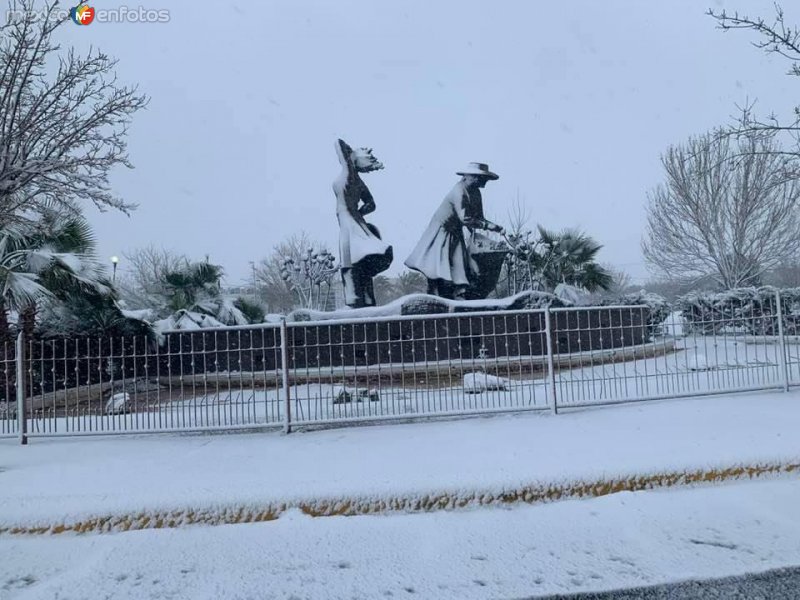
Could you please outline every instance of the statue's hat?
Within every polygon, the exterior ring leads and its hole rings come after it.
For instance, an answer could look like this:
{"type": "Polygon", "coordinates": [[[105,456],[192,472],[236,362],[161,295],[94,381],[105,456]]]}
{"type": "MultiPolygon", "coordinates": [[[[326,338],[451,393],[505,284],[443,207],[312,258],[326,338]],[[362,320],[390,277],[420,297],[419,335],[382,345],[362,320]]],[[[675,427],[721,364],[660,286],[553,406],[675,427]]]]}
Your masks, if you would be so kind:
{"type": "Polygon", "coordinates": [[[468,175],[482,176],[492,180],[497,180],[500,176],[489,170],[488,165],[484,163],[475,162],[471,162],[466,169],[458,172],[455,174],[463,176],[468,175]]]}

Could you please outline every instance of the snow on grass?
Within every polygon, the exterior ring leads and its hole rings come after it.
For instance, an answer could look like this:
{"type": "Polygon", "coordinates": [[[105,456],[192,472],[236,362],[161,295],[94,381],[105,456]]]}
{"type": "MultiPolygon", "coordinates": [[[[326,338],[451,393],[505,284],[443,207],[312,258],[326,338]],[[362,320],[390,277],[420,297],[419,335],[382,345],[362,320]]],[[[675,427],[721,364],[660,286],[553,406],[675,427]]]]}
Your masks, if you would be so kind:
{"type": "Polygon", "coordinates": [[[5,600],[67,598],[78,600],[112,597],[118,600],[146,598],[203,600],[237,598],[312,598],[317,599],[407,597],[450,599],[515,598],[646,585],[689,579],[728,576],[800,563],[800,523],[795,516],[800,499],[800,480],[785,480],[655,492],[623,493],[586,501],[571,501],[539,506],[392,516],[313,519],[293,511],[270,523],[167,530],[152,530],[101,536],[0,537],[0,592],[5,600]]]}
{"type": "Polygon", "coordinates": [[[28,447],[19,447],[11,440],[0,441],[0,527],[51,525],[101,517],[177,510],[201,513],[214,507],[312,505],[316,501],[355,498],[378,503],[401,497],[470,498],[479,493],[496,496],[510,490],[535,489],[646,475],[723,468],[733,465],[797,463],[800,459],[800,392],[775,392],[574,411],[556,416],[538,413],[456,421],[318,431],[285,436],[274,433],[71,439],[32,439],[28,447]]]}

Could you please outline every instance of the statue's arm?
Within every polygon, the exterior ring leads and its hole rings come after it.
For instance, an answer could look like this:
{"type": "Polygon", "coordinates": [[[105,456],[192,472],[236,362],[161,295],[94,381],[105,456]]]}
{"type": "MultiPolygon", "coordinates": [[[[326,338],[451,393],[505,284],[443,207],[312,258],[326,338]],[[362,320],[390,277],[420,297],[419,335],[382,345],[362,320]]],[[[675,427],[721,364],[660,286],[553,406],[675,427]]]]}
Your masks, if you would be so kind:
{"type": "Polygon", "coordinates": [[[486,219],[482,219],[483,223],[481,228],[484,229],[495,232],[500,233],[504,231],[503,227],[486,219]]]}
{"type": "Polygon", "coordinates": [[[503,227],[499,225],[482,218],[471,218],[464,221],[465,226],[469,228],[469,229],[486,230],[497,232],[499,233],[504,231],[503,227]]]}
{"type": "Polygon", "coordinates": [[[465,226],[470,229],[486,229],[485,224],[485,220],[477,217],[465,217],[463,221],[465,226]]]}
{"type": "Polygon", "coordinates": [[[369,190],[366,185],[361,185],[361,193],[360,197],[362,204],[359,208],[360,215],[366,215],[371,213],[375,211],[376,207],[373,196],[369,190]]]}
{"type": "Polygon", "coordinates": [[[472,230],[487,230],[499,232],[503,231],[502,227],[485,219],[481,202],[471,200],[467,194],[462,199],[461,205],[462,207],[460,215],[465,226],[472,230]]]}

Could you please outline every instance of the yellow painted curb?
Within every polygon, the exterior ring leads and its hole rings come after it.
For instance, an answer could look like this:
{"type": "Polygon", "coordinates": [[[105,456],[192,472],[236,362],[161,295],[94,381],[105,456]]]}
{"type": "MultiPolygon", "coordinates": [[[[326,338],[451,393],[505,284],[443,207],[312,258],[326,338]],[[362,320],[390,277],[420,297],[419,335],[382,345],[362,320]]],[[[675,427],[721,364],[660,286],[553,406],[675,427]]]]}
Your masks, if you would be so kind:
{"type": "Polygon", "coordinates": [[[624,491],[639,491],[667,487],[750,479],[800,472],[800,462],[734,465],[726,468],[668,472],[656,474],[608,478],[581,482],[525,485],[517,488],[497,491],[449,492],[379,497],[326,498],[293,502],[267,502],[260,505],[223,507],[204,509],[179,509],[167,511],[145,511],[123,515],[109,515],[39,526],[0,526],[0,534],[14,535],[58,534],[67,532],[80,533],[103,533],[149,529],[173,528],[194,525],[216,525],[263,522],[277,519],[286,510],[297,509],[312,517],[370,515],[398,512],[409,513],[456,509],[479,506],[495,506],[519,503],[534,504],[566,499],[597,497],[624,491]]]}

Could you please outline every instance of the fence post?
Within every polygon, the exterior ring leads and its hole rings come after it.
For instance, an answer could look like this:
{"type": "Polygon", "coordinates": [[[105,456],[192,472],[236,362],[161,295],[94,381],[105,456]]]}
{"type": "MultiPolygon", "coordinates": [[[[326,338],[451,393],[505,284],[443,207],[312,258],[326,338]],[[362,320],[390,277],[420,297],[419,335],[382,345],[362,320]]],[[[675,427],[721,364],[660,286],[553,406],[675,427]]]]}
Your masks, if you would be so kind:
{"type": "Polygon", "coordinates": [[[15,357],[16,377],[17,422],[19,439],[21,445],[27,445],[28,441],[27,430],[25,376],[24,368],[25,362],[25,345],[24,334],[21,330],[17,336],[15,357]]]}
{"type": "Polygon", "coordinates": [[[780,352],[779,357],[779,366],[781,370],[781,375],[784,391],[789,391],[789,376],[786,357],[787,353],[786,343],[784,331],[783,314],[781,299],[780,290],[776,290],[775,295],[775,299],[777,303],[777,316],[778,326],[779,348],[780,352]]]}
{"type": "Polygon", "coordinates": [[[285,403],[284,410],[284,433],[291,433],[291,401],[289,371],[288,344],[288,326],[284,317],[281,321],[281,338],[282,380],[284,392],[284,399],[285,403]]]}
{"type": "Polygon", "coordinates": [[[551,402],[552,414],[558,414],[557,399],[555,380],[553,353],[553,343],[551,313],[548,305],[545,309],[545,338],[547,353],[548,377],[548,390],[551,402]]]}

